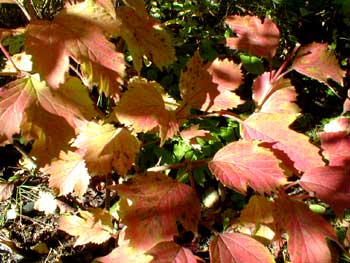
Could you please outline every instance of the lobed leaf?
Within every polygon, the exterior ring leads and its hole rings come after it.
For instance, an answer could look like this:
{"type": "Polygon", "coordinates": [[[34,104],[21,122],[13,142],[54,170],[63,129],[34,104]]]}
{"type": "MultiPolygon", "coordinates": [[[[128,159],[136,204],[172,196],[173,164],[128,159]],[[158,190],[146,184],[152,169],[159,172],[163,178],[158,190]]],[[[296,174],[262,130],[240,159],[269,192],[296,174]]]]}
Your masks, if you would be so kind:
{"type": "Polygon", "coordinates": [[[178,182],[160,173],[149,173],[146,175],[140,175],[135,177],[127,184],[116,186],[116,189],[121,198],[120,211],[121,222],[127,226],[126,233],[126,238],[130,240],[130,245],[139,249],[149,249],[156,244],[160,242],[173,240],[173,236],[178,233],[176,222],[180,222],[185,229],[197,232],[197,226],[200,214],[200,203],[193,189],[186,185],[178,182]],[[131,200],[131,205],[125,200],[131,200]]]}
{"type": "Polygon", "coordinates": [[[81,151],[89,172],[100,175],[105,175],[111,172],[113,167],[120,175],[125,175],[135,161],[137,152],[139,151],[139,143],[136,137],[131,134],[126,128],[116,128],[112,125],[92,122],[87,122],[79,128],[79,133],[76,139],[73,141],[72,146],[76,147],[81,151]]]}
{"type": "Polygon", "coordinates": [[[270,193],[280,186],[286,183],[286,178],[282,170],[279,166],[279,161],[272,152],[265,148],[259,146],[259,142],[255,141],[235,141],[225,146],[219,150],[208,164],[210,170],[221,183],[242,193],[246,193],[248,184],[256,191],[262,194],[265,192],[270,193]]]}
{"type": "Polygon", "coordinates": [[[256,225],[265,224],[269,224],[273,222],[273,203],[266,198],[267,197],[256,195],[255,195],[250,198],[248,203],[244,208],[241,213],[240,218],[239,218],[241,222],[248,223],[255,223],[256,225]]]}
{"type": "Polygon", "coordinates": [[[273,144],[272,145],[272,149],[276,149],[284,152],[294,163],[294,167],[300,171],[305,171],[310,168],[324,165],[318,148],[309,142],[309,138],[305,135],[296,132],[290,129],[289,126],[296,118],[298,114],[277,113],[254,113],[244,121],[243,128],[243,137],[246,139],[256,139],[273,144]]]}
{"type": "Polygon", "coordinates": [[[271,59],[275,56],[279,43],[280,33],[276,25],[269,18],[265,18],[263,22],[256,16],[239,16],[235,15],[233,16],[229,16],[225,19],[225,23],[236,33],[237,37],[233,37],[226,39],[226,45],[233,49],[243,50],[251,54],[258,56],[262,56],[271,59]]]}
{"type": "Polygon", "coordinates": [[[163,242],[159,243],[155,246],[149,250],[148,249],[147,254],[152,255],[154,259],[149,263],[164,263],[169,262],[180,263],[197,263],[196,257],[194,255],[191,250],[187,249],[189,248],[182,247],[172,241],[167,241],[169,242],[163,242]]]}
{"type": "Polygon", "coordinates": [[[225,60],[215,59],[212,63],[203,64],[198,51],[188,62],[186,68],[182,71],[180,79],[180,91],[183,101],[183,105],[189,106],[192,108],[199,109],[203,111],[215,111],[233,108],[244,102],[233,91],[238,88],[242,81],[242,74],[238,65],[226,59],[225,60]]]}
{"type": "Polygon", "coordinates": [[[77,195],[81,197],[87,191],[90,179],[90,176],[85,165],[85,162],[80,154],[70,151],[66,153],[62,151],[60,154],[59,159],[54,160],[51,164],[43,168],[42,171],[45,173],[50,174],[49,182],[49,186],[58,190],[59,195],[66,195],[74,191],[77,195]]]}
{"type": "Polygon", "coordinates": [[[250,237],[246,235],[238,233],[222,233],[224,234],[219,234],[209,243],[210,263],[224,263],[228,262],[241,263],[273,263],[274,259],[267,248],[262,245],[261,243],[250,237]]]}
{"type": "Polygon", "coordinates": [[[338,61],[333,52],[328,50],[327,43],[315,43],[315,42],[299,48],[299,49],[294,59],[292,64],[292,68],[300,73],[317,80],[328,85],[327,80],[332,79],[341,85],[343,85],[343,79],[345,76],[345,71],[340,68],[338,61]]]}
{"type": "Polygon", "coordinates": [[[74,245],[74,246],[83,245],[89,243],[101,244],[106,241],[111,237],[113,226],[112,221],[112,217],[106,210],[99,208],[92,208],[87,211],[79,211],[80,216],[72,215],[63,215],[59,218],[58,223],[58,229],[64,231],[73,236],[78,237],[74,245]]]}

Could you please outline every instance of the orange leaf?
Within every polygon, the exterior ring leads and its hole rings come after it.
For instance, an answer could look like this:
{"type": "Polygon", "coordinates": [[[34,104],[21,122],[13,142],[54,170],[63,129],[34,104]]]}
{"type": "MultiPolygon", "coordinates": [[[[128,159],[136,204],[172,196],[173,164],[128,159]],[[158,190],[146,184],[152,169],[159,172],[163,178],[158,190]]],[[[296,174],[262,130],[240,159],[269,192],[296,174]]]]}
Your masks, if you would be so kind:
{"type": "Polygon", "coordinates": [[[212,160],[208,163],[208,167],[215,176],[220,181],[225,185],[234,189],[242,193],[246,192],[248,184],[256,191],[262,194],[265,192],[270,193],[280,186],[286,183],[286,178],[282,170],[279,166],[279,161],[272,152],[265,148],[259,146],[257,141],[235,141],[222,148],[217,152],[212,160]]]}
{"type": "Polygon", "coordinates": [[[324,84],[328,85],[327,80],[332,79],[341,85],[343,85],[343,79],[345,76],[345,71],[341,69],[337,60],[333,52],[328,50],[328,45],[325,43],[312,43],[307,45],[300,48],[299,49],[293,61],[292,68],[300,73],[312,78],[316,79],[324,84]]]}
{"type": "Polygon", "coordinates": [[[241,222],[248,223],[254,223],[257,225],[261,224],[261,223],[265,224],[269,224],[273,222],[273,217],[272,213],[273,209],[272,202],[263,196],[262,196],[255,195],[250,198],[249,202],[244,208],[241,213],[240,220],[241,222]]]}
{"type": "Polygon", "coordinates": [[[151,263],[161,263],[172,262],[177,263],[175,262],[188,263],[197,263],[197,261],[191,250],[188,249],[180,246],[172,241],[168,241],[170,242],[163,242],[159,243],[155,246],[149,250],[148,249],[147,254],[151,255],[154,257],[152,261],[149,262],[151,263]]]}
{"type": "Polygon", "coordinates": [[[136,155],[139,150],[139,143],[136,137],[131,134],[126,128],[120,128],[116,129],[112,124],[104,124],[92,122],[88,122],[79,128],[79,134],[72,144],[72,146],[79,148],[83,155],[89,172],[100,175],[105,175],[111,172],[112,167],[121,175],[125,175],[135,161],[136,155]]]}
{"type": "Polygon", "coordinates": [[[228,38],[226,41],[226,45],[231,48],[245,51],[253,55],[262,56],[272,59],[276,53],[279,43],[280,34],[278,29],[276,25],[269,19],[265,18],[263,22],[256,16],[245,16],[243,17],[235,15],[236,16],[229,16],[225,19],[225,23],[237,34],[237,37],[228,38]]]}
{"type": "Polygon", "coordinates": [[[107,263],[117,263],[115,262],[122,263],[150,263],[153,257],[149,255],[145,255],[143,251],[140,251],[133,248],[127,245],[128,244],[124,244],[120,246],[119,246],[111,251],[107,256],[95,258],[96,262],[107,263]]]}
{"type": "Polygon", "coordinates": [[[58,189],[60,195],[66,195],[74,191],[81,197],[87,190],[90,178],[90,176],[85,166],[85,162],[82,157],[82,156],[77,153],[69,151],[68,154],[62,151],[60,154],[59,159],[53,161],[50,165],[43,168],[42,172],[50,174],[49,182],[49,186],[58,189]]]}
{"type": "Polygon", "coordinates": [[[336,242],[337,238],[331,225],[324,219],[320,216],[310,211],[308,207],[304,203],[287,198],[280,198],[276,200],[275,220],[281,228],[287,231],[289,237],[288,242],[288,250],[292,263],[327,263],[332,262],[331,257],[331,253],[327,245],[326,238],[329,238],[336,242]]]}
{"type": "Polygon", "coordinates": [[[166,139],[173,136],[177,132],[179,128],[173,111],[167,111],[163,98],[158,90],[163,88],[157,83],[153,81],[148,82],[147,80],[139,77],[133,77],[128,84],[128,89],[122,97],[118,105],[114,110],[113,114],[115,114],[120,122],[128,126],[132,126],[135,132],[145,132],[150,131],[154,128],[159,128],[161,140],[161,146],[166,139]]]}
{"type": "Polygon", "coordinates": [[[127,6],[117,8],[117,19],[121,25],[120,26],[120,31],[116,33],[121,35],[126,42],[133,59],[134,68],[140,73],[142,66],[143,56],[145,56],[155,63],[155,65],[161,69],[175,61],[175,50],[171,44],[170,35],[163,29],[158,21],[149,16],[139,16],[141,9],[135,10],[127,6]]]}
{"type": "Polygon", "coordinates": [[[126,238],[130,240],[130,244],[134,247],[147,250],[159,242],[173,240],[173,236],[178,233],[176,222],[179,221],[183,226],[186,229],[196,232],[200,213],[200,204],[196,194],[191,187],[176,181],[160,173],[148,173],[147,175],[134,177],[130,182],[124,185],[118,185],[116,188],[118,193],[121,197],[120,214],[123,223],[127,225],[126,234],[126,238]],[[132,202],[129,206],[127,199],[132,202]]]}
{"type": "Polygon", "coordinates": [[[65,80],[65,74],[68,70],[69,62],[69,56],[79,63],[84,63],[91,62],[89,73],[92,73],[94,80],[106,78],[100,73],[107,72],[108,80],[108,88],[104,88],[108,96],[116,96],[124,74],[124,61],[123,54],[115,51],[113,44],[106,39],[101,28],[94,22],[95,14],[92,14],[99,8],[92,6],[88,6],[90,1],[86,1],[75,5],[70,5],[65,8],[50,21],[44,20],[32,20],[27,28],[25,43],[26,53],[33,55],[33,70],[40,73],[41,77],[46,80],[49,86],[56,88],[65,80]]]}
{"type": "Polygon", "coordinates": [[[73,236],[79,237],[78,238],[73,246],[83,245],[91,242],[97,244],[101,244],[106,241],[110,238],[113,230],[112,217],[108,212],[100,208],[93,208],[88,211],[79,211],[80,216],[72,215],[64,215],[59,218],[58,223],[58,229],[64,231],[73,236]]]}
{"type": "Polygon", "coordinates": [[[238,233],[224,233],[216,236],[209,244],[210,260],[211,263],[225,263],[229,262],[240,263],[273,263],[274,259],[267,248],[262,245],[261,243],[250,237],[246,235],[238,233]]]}
{"type": "Polygon", "coordinates": [[[238,65],[226,59],[222,60],[217,59],[212,62],[207,64],[203,64],[198,52],[196,52],[194,56],[188,61],[186,68],[182,71],[180,79],[180,91],[185,105],[189,105],[193,108],[199,109],[205,111],[215,111],[224,109],[228,109],[236,107],[243,102],[238,95],[232,92],[238,88],[242,80],[242,75],[238,65]]]}
{"type": "Polygon", "coordinates": [[[290,159],[294,162],[294,167],[300,171],[304,171],[312,167],[323,166],[324,162],[319,154],[319,148],[318,148],[309,142],[309,138],[305,135],[296,132],[290,129],[289,126],[296,118],[298,114],[276,113],[254,113],[247,119],[245,121],[243,125],[243,136],[247,139],[258,139],[272,144],[272,148],[275,149],[280,150],[287,154],[290,159]]]}

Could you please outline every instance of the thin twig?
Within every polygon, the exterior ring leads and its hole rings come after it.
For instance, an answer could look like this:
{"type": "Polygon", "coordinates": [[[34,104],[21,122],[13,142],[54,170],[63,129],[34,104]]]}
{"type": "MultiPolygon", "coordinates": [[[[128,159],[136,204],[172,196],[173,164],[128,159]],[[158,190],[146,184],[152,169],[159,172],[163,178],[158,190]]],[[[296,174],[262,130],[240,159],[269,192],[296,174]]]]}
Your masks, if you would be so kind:
{"type": "Polygon", "coordinates": [[[2,44],[0,41],[0,49],[3,53],[7,59],[12,64],[15,69],[18,75],[19,74],[21,73],[21,70],[18,69],[16,65],[12,59],[11,55],[8,52],[2,44]]]}

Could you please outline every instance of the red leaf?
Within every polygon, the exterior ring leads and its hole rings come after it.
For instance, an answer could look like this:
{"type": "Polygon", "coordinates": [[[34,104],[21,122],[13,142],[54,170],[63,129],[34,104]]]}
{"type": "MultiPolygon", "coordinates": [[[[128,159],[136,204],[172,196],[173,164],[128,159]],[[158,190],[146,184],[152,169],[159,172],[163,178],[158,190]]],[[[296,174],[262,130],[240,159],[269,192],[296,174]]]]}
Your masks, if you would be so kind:
{"type": "Polygon", "coordinates": [[[301,202],[285,198],[280,198],[276,200],[275,220],[280,226],[280,227],[287,231],[289,237],[288,242],[288,250],[292,263],[327,263],[331,262],[331,254],[327,244],[326,238],[330,238],[336,242],[337,238],[331,225],[324,219],[320,216],[311,212],[305,204],[301,202]]]}
{"type": "Polygon", "coordinates": [[[46,20],[32,20],[27,28],[25,43],[26,52],[32,55],[33,63],[33,70],[40,73],[41,77],[46,80],[49,86],[57,88],[65,79],[65,74],[68,70],[69,62],[69,56],[79,63],[84,63],[91,62],[90,67],[90,73],[98,74],[98,76],[93,75],[93,79],[106,78],[99,73],[108,72],[109,78],[107,80],[109,88],[103,88],[109,92],[105,95],[115,95],[118,91],[119,85],[121,84],[124,73],[124,61],[123,54],[115,51],[113,44],[106,39],[102,30],[92,19],[97,16],[92,13],[100,9],[89,6],[92,2],[86,1],[85,2],[68,6],[64,9],[50,21],[46,20]],[[93,71],[97,65],[97,71],[93,71]]]}
{"type": "Polygon", "coordinates": [[[328,45],[319,43],[312,43],[300,48],[297,53],[292,65],[292,68],[300,73],[324,83],[328,85],[327,82],[328,79],[332,79],[341,85],[343,85],[343,79],[345,76],[345,71],[340,68],[338,61],[333,52],[328,50],[328,45]]]}
{"type": "Polygon", "coordinates": [[[180,90],[183,100],[183,104],[198,109],[205,111],[214,111],[236,107],[243,102],[238,95],[232,92],[238,88],[242,80],[242,75],[239,66],[228,60],[221,60],[217,59],[212,62],[207,64],[203,64],[198,52],[196,52],[194,56],[188,61],[186,68],[182,71],[180,79],[180,90]]]}
{"type": "Polygon", "coordinates": [[[300,185],[307,191],[316,193],[316,197],[320,199],[329,204],[340,217],[341,217],[345,208],[350,208],[350,182],[345,167],[333,166],[324,166],[310,169],[304,173],[300,181],[300,185]]]}
{"type": "Polygon", "coordinates": [[[191,250],[188,249],[180,246],[175,243],[171,241],[167,242],[163,242],[159,243],[154,247],[147,251],[147,254],[152,255],[154,259],[149,263],[197,263],[197,261],[191,250]]]}
{"type": "Polygon", "coordinates": [[[71,235],[79,237],[78,238],[73,246],[83,245],[91,242],[97,244],[101,244],[106,241],[111,237],[112,233],[113,226],[112,221],[112,216],[106,211],[100,208],[93,208],[88,211],[79,211],[80,216],[72,215],[64,215],[59,218],[58,225],[59,225],[58,229],[66,232],[71,235]]]}
{"type": "Polygon", "coordinates": [[[276,25],[269,19],[265,18],[263,22],[256,16],[245,16],[243,17],[234,15],[236,16],[229,16],[225,19],[225,23],[237,34],[237,37],[228,38],[226,41],[226,45],[231,48],[245,51],[251,54],[259,56],[263,56],[271,59],[275,54],[279,44],[279,40],[280,34],[278,29],[276,25]]]}
{"type": "Polygon", "coordinates": [[[250,237],[246,235],[238,233],[224,233],[216,236],[209,244],[210,260],[211,263],[225,263],[229,262],[240,263],[273,263],[274,259],[267,248],[262,245],[261,243],[250,237]]]}
{"type": "Polygon", "coordinates": [[[135,136],[134,136],[125,128],[116,128],[110,124],[104,124],[92,122],[87,122],[79,128],[79,134],[72,144],[72,146],[79,148],[83,155],[90,173],[101,175],[105,175],[111,172],[112,167],[119,173],[117,174],[124,176],[135,161],[136,155],[139,149],[139,143],[135,136]]]}
{"type": "Polygon", "coordinates": [[[247,139],[258,139],[266,142],[273,143],[273,148],[280,150],[287,154],[288,156],[294,163],[295,168],[300,171],[304,171],[312,167],[324,166],[324,164],[320,155],[319,154],[319,148],[311,144],[307,136],[296,132],[290,129],[289,126],[296,118],[298,114],[274,113],[255,113],[245,120],[243,127],[243,136],[247,139]],[[294,146],[298,145],[298,147],[294,146]]]}
{"type": "Polygon", "coordinates": [[[159,242],[172,240],[174,235],[178,233],[176,223],[178,221],[182,224],[184,228],[196,232],[200,213],[200,204],[196,194],[191,187],[173,180],[171,178],[159,173],[150,173],[146,176],[137,176],[132,179],[130,183],[123,185],[118,185],[116,188],[122,199],[121,204],[121,214],[122,222],[127,225],[126,234],[126,238],[130,240],[131,245],[138,248],[147,250],[159,242]],[[132,200],[132,204],[128,205],[126,199],[132,200]]]}
{"type": "Polygon", "coordinates": [[[258,146],[259,142],[255,141],[237,141],[229,144],[219,150],[215,155],[212,161],[208,162],[208,167],[215,176],[219,180],[225,185],[234,189],[242,193],[246,192],[248,184],[256,191],[262,194],[265,192],[270,193],[280,186],[286,183],[286,178],[284,175],[283,171],[279,166],[279,162],[272,152],[265,148],[258,146]]]}
{"type": "Polygon", "coordinates": [[[177,132],[179,128],[173,111],[167,111],[163,98],[158,90],[163,88],[157,83],[153,81],[148,81],[145,79],[138,77],[133,77],[128,84],[128,90],[123,95],[118,105],[114,110],[113,114],[115,114],[118,120],[126,126],[131,126],[137,132],[145,132],[150,131],[154,128],[159,128],[161,140],[161,146],[165,141],[166,139],[172,137],[177,132]]]}
{"type": "Polygon", "coordinates": [[[271,113],[296,113],[300,112],[300,109],[296,103],[295,103],[297,95],[295,89],[292,85],[289,79],[280,79],[275,82],[271,82],[270,72],[266,72],[255,80],[253,86],[253,97],[258,107],[261,107],[260,112],[271,113]]]}

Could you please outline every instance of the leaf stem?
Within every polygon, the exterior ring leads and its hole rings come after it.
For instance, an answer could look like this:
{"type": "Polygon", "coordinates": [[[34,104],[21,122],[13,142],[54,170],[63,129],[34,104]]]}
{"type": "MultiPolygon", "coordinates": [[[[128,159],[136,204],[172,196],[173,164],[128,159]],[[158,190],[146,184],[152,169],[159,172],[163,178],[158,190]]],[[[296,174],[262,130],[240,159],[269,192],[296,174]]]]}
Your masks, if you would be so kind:
{"type": "Polygon", "coordinates": [[[8,52],[2,44],[0,41],[0,49],[3,53],[7,59],[12,64],[15,69],[17,73],[17,74],[21,74],[21,70],[18,69],[16,65],[12,59],[12,58],[8,52]]]}

